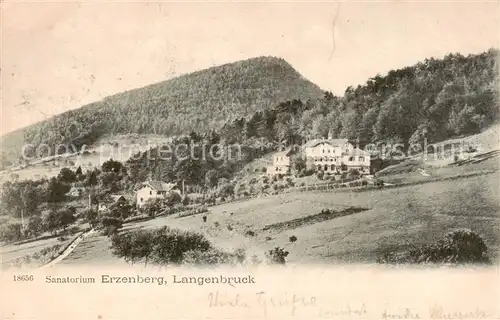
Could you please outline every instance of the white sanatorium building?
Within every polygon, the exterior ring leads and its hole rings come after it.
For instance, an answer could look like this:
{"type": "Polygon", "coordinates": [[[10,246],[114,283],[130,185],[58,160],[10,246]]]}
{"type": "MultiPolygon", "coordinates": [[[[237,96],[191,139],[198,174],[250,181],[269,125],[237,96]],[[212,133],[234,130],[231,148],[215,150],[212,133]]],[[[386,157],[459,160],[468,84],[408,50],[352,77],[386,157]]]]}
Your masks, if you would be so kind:
{"type": "MultiPolygon", "coordinates": [[[[315,139],[307,142],[303,147],[303,151],[306,161],[306,165],[308,169],[313,169],[330,173],[340,173],[352,169],[356,169],[363,175],[370,174],[371,164],[371,158],[370,153],[354,147],[347,139],[332,139],[330,134],[328,139],[315,139]]],[[[291,165],[291,148],[284,151],[278,152],[273,155],[273,165],[268,167],[267,172],[272,175],[277,174],[285,174],[289,172],[291,165]]]]}
{"type": "Polygon", "coordinates": [[[339,172],[346,171],[350,169],[356,169],[362,174],[370,174],[370,153],[354,147],[354,146],[345,139],[316,139],[308,142],[304,145],[305,150],[306,162],[308,168],[312,168],[326,172],[339,172]]]}

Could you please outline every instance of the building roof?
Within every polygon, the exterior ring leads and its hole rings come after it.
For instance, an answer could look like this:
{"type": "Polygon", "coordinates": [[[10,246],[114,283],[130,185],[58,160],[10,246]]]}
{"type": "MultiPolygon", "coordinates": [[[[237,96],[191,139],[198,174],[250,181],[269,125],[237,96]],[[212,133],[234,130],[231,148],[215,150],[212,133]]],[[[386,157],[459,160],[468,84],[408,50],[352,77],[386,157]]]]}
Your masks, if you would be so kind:
{"type": "Polygon", "coordinates": [[[346,153],[346,155],[356,155],[365,156],[369,156],[372,155],[368,152],[358,148],[354,148],[351,152],[346,153]]]}
{"type": "Polygon", "coordinates": [[[105,197],[102,202],[104,203],[111,204],[115,204],[117,202],[122,198],[125,200],[127,199],[122,195],[109,195],[105,197]]]}
{"type": "Polygon", "coordinates": [[[174,183],[168,183],[160,181],[148,181],[143,184],[143,185],[147,185],[151,187],[153,189],[157,191],[169,191],[173,189],[179,187],[174,183]]]}
{"type": "Polygon", "coordinates": [[[320,144],[325,143],[335,147],[336,146],[343,146],[349,143],[347,139],[314,139],[309,141],[304,145],[306,148],[310,147],[314,147],[320,144]]]}
{"type": "Polygon", "coordinates": [[[110,197],[113,201],[114,202],[115,202],[119,200],[121,198],[125,199],[123,195],[111,195],[110,197]]]}
{"type": "Polygon", "coordinates": [[[285,150],[274,153],[274,156],[290,156],[292,153],[293,149],[294,148],[290,147],[286,149],[285,150]]]}

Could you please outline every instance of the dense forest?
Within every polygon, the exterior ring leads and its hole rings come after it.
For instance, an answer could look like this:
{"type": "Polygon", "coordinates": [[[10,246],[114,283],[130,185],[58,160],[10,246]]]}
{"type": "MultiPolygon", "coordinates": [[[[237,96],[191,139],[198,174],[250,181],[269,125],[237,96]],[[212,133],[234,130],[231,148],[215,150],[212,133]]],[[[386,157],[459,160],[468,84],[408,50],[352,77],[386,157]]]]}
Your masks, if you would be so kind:
{"type": "Polygon", "coordinates": [[[90,145],[103,134],[125,134],[129,133],[150,134],[158,134],[171,136],[187,133],[194,129],[207,131],[211,128],[219,128],[229,119],[250,115],[254,112],[294,98],[301,99],[320,97],[323,93],[320,88],[303,77],[282,59],[270,57],[260,57],[219,66],[181,76],[160,83],[114,95],[76,110],[69,111],[42,122],[10,134],[2,138],[5,151],[19,157],[22,142],[37,145],[44,143],[52,146],[58,144],[71,144],[78,148],[85,144],[90,145]]]}
{"type": "Polygon", "coordinates": [[[362,145],[369,143],[392,142],[407,143],[419,141],[424,134],[431,143],[453,137],[478,133],[498,119],[499,95],[498,50],[491,50],[482,54],[465,56],[458,54],[450,54],[442,59],[428,59],[413,66],[391,71],[385,76],[378,75],[368,80],[365,85],[347,88],[344,97],[337,97],[327,91],[321,99],[293,100],[255,113],[248,119],[242,118],[226,123],[222,130],[222,134],[233,140],[244,141],[251,137],[265,138],[271,141],[285,141],[289,143],[299,143],[303,139],[326,137],[329,131],[336,137],[357,141],[362,145]]]}
{"type": "Polygon", "coordinates": [[[442,59],[427,59],[412,66],[390,71],[385,76],[377,75],[356,88],[348,87],[341,98],[319,90],[316,86],[304,79],[281,58],[257,58],[213,68],[176,78],[166,82],[112,96],[101,102],[62,114],[50,120],[28,128],[24,132],[25,140],[34,143],[72,143],[78,146],[91,143],[103,133],[152,133],[168,135],[181,135],[193,131],[200,135],[214,130],[228,143],[238,142],[250,146],[258,139],[270,142],[284,140],[288,143],[299,143],[304,139],[325,137],[330,130],[337,137],[346,138],[361,144],[387,142],[409,143],[421,140],[424,135],[430,143],[457,136],[474,134],[487,127],[498,118],[499,97],[498,50],[491,49],[486,52],[474,55],[448,54],[442,59]]]}

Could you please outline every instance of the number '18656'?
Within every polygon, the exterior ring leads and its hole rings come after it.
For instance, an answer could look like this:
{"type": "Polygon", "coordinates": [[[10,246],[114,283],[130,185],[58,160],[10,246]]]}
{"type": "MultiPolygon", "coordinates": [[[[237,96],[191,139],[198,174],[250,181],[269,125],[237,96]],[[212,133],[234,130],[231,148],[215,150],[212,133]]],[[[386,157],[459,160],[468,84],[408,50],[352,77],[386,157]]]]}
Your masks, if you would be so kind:
{"type": "Polygon", "coordinates": [[[33,275],[14,275],[13,278],[14,281],[33,281],[34,279],[33,275]]]}

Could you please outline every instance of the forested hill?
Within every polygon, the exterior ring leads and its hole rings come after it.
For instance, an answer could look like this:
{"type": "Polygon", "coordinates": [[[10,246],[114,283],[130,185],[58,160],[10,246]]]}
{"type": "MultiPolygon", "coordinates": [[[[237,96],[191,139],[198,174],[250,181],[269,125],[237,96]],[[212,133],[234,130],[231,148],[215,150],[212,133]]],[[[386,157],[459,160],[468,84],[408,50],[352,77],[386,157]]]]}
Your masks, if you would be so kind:
{"type": "Polygon", "coordinates": [[[319,87],[303,77],[283,59],[271,57],[260,57],[231,63],[184,75],[159,83],[117,94],[75,110],[69,111],[42,122],[2,137],[4,151],[19,153],[22,142],[35,144],[46,143],[52,145],[59,143],[72,143],[78,146],[92,143],[102,134],[148,133],[170,135],[186,133],[194,129],[198,131],[219,128],[229,119],[250,115],[257,111],[291,99],[309,99],[323,96],[323,92],[319,87]]]}
{"type": "MultiPolygon", "coordinates": [[[[328,92],[324,93],[316,86],[303,78],[284,60],[275,58],[257,58],[217,67],[183,76],[161,83],[123,93],[74,111],[67,112],[50,120],[25,129],[24,137],[32,143],[60,143],[89,144],[103,133],[153,133],[169,135],[185,134],[194,130],[197,134],[213,129],[228,141],[237,140],[250,146],[252,138],[265,138],[269,141],[283,141],[296,142],[306,138],[325,137],[330,129],[335,136],[365,143],[422,141],[425,136],[430,143],[453,137],[477,133],[499,119],[499,93],[498,50],[492,48],[486,52],[472,55],[449,54],[441,59],[431,58],[410,66],[368,79],[364,85],[347,88],[343,97],[337,97],[328,92]]],[[[16,136],[23,136],[19,130],[16,136]]]]}
{"type": "Polygon", "coordinates": [[[499,50],[491,49],[486,52],[474,55],[449,54],[442,59],[427,59],[414,65],[397,70],[392,70],[385,76],[378,75],[368,80],[366,84],[347,88],[343,97],[337,97],[328,92],[320,99],[305,101],[292,101],[253,115],[250,120],[240,119],[226,125],[223,131],[228,139],[269,138],[278,141],[296,142],[305,139],[326,137],[330,129],[335,137],[348,139],[353,142],[358,141],[362,146],[368,143],[406,143],[423,141],[424,134],[429,142],[435,142],[454,137],[476,134],[498,120],[500,89],[498,66],[499,50]]]}
{"type": "Polygon", "coordinates": [[[391,71],[386,76],[376,76],[356,88],[348,88],[343,97],[337,97],[328,92],[318,99],[288,101],[255,113],[250,117],[229,121],[219,130],[201,136],[196,131],[178,141],[183,144],[200,141],[222,144],[229,148],[234,142],[242,146],[241,158],[228,161],[206,161],[200,156],[183,160],[174,158],[164,162],[149,156],[158,152],[144,153],[127,162],[131,181],[138,183],[145,180],[150,174],[156,179],[168,181],[185,181],[189,184],[215,186],[221,178],[228,179],[255,158],[276,149],[280,142],[300,144],[305,139],[326,137],[330,129],[336,137],[346,138],[355,143],[358,138],[362,148],[366,143],[409,143],[422,144],[424,135],[430,143],[462,135],[471,135],[479,132],[498,120],[499,105],[498,51],[490,50],[482,54],[465,56],[458,54],[450,54],[441,59],[429,59],[403,69],[391,71]]]}

